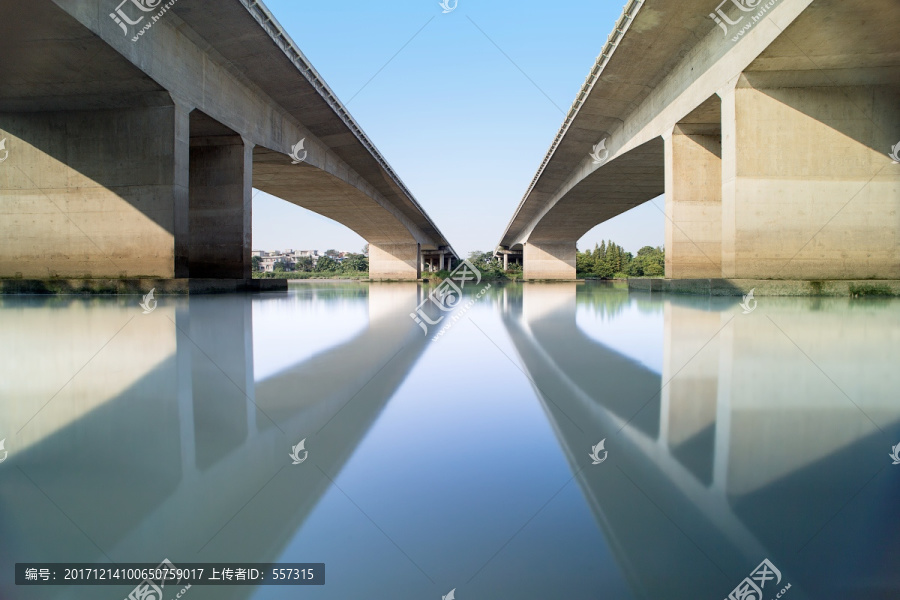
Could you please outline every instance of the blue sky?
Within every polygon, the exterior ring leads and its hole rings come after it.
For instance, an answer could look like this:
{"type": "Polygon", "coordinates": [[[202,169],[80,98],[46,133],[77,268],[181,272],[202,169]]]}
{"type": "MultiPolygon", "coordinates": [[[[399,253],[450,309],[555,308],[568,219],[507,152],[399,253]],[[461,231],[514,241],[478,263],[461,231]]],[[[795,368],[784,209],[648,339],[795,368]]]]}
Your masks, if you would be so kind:
{"type": "MultiPolygon", "coordinates": [[[[306,0],[267,0],[266,4],[359,123],[458,252],[493,249],[547,151],[570,106],[622,10],[620,2],[575,0],[533,1],[459,0],[456,10],[444,15],[438,0],[332,0],[323,3],[306,0]]],[[[260,192],[253,201],[253,249],[335,249],[359,251],[365,242],[345,226],[260,192]]],[[[595,228],[578,243],[582,249],[610,237],[634,253],[643,245],[663,245],[664,216],[648,203],[595,228]]]]}

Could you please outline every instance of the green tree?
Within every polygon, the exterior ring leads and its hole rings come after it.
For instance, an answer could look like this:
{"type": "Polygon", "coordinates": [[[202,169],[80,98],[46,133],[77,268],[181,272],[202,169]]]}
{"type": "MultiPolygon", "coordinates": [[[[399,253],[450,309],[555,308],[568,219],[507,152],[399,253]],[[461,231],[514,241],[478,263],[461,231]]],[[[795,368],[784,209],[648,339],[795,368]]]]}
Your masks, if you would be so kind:
{"type": "Polygon", "coordinates": [[[340,265],[335,259],[327,255],[320,257],[316,263],[315,268],[315,272],[334,272],[339,270],[340,265]]]}
{"type": "Polygon", "coordinates": [[[346,272],[367,272],[369,264],[368,259],[364,254],[354,254],[352,253],[347,255],[341,263],[342,270],[346,272]]]}
{"type": "Polygon", "coordinates": [[[663,276],[665,272],[665,257],[664,248],[645,246],[639,250],[637,255],[631,265],[629,271],[629,275],[636,276],[654,277],[663,276]]]}
{"type": "Polygon", "coordinates": [[[258,256],[253,256],[251,260],[251,266],[252,272],[260,272],[261,268],[261,258],[258,256]]]}
{"type": "Polygon", "coordinates": [[[594,259],[591,251],[581,252],[576,251],[576,273],[588,276],[590,275],[594,275],[594,259]]]}
{"type": "Polygon", "coordinates": [[[303,256],[298,258],[295,262],[295,269],[300,272],[310,272],[314,271],[314,263],[312,257],[308,256],[303,256]]]}
{"type": "Polygon", "coordinates": [[[336,259],[340,256],[339,252],[333,249],[329,249],[324,252],[324,256],[334,259],[336,259]]]}
{"type": "Polygon", "coordinates": [[[280,259],[274,262],[273,268],[274,272],[287,272],[291,271],[291,264],[283,259],[280,259]]]}
{"type": "Polygon", "coordinates": [[[492,252],[478,251],[474,251],[469,254],[468,260],[482,273],[482,277],[494,278],[501,277],[503,273],[502,266],[502,262],[495,259],[492,252]]]}

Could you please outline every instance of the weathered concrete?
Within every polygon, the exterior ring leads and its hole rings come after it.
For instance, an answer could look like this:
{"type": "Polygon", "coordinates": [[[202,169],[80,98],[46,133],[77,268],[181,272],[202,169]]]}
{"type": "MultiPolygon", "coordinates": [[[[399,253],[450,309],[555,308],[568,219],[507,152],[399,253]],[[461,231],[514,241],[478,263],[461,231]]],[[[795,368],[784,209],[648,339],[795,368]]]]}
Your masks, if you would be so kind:
{"type": "Polygon", "coordinates": [[[729,278],[840,279],[900,279],[900,171],[885,151],[900,140],[893,137],[900,131],[900,94],[884,86],[784,87],[777,89],[757,89],[752,75],[742,76],[734,92],[723,97],[734,104],[724,113],[731,122],[723,121],[723,276],[729,278]]]}
{"type": "Polygon", "coordinates": [[[667,278],[684,279],[721,276],[722,201],[720,103],[717,95],[675,127],[672,133],[664,136],[666,145],[665,244],[666,254],[665,269],[667,278]]]}
{"type": "Polygon", "coordinates": [[[175,278],[175,199],[179,195],[175,152],[175,110],[172,106],[89,111],[64,111],[0,113],[0,139],[7,138],[8,159],[0,165],[0,276],[40,279],[56,278],[133,277],[175,278]]]}
{"type": "Polygon", "coordinates": [[[249,273],[250,190],[252,185],[341,222],[372,243],[418,244],[424,249],[449,248],[449,244],[389,165],[266,8],[259,2],[228,0],[210,5],[199,0],[181,0],[152,22],[152,27],[132,42],[132,36],[153,17],[130,2],[120,8],[142,22],[133,28],[110,19],[111,8],[104,0],[37,0],[25,11],[13,0],[0,0],[0,20],[9,25],[0,39],[0,52],[17,60],[0,62],[0,134],[8,138],[9,159],[0,166],[0,186],[5,200],[1,215],[0,277],[246,277],[249,273]],[[297,146],[299,162],[290,155],[297,146]],[[36,169],[46,173],[35,180],[36,169]]]}
{"type": "Polygon", "coordinates": [[[900,267],[900,170],[892,167],[888,152],[900,139],[900,42],[894,32],[900,24],[900,4],[890,0],[775,0],[746,10],[733,3],[724,8],[734,27],[709,19],[710,5],[699,0],[630,1],[500,241],[497,249],[528,242],[573,243],[594,226],[667,192],[667,274],[671,277],[748,277],[796,279],[841,278],[897,278],[900,267]]]}
{"type": "Polygon", "coordinates": [[[369,248],[369,278],[376,280],[416,280],[422,275],[419,269],[420,257],[419,259],[420,248],[418,244],[385,244],[377,245],[370,243],[369,248]]]}
{"type": "Polygon", "coordinates": [[[523,277],[527,280],[574,280],[576,276],[576,248],[575,243],[547,243],[529,242],[524,245],[524,266],[523,277]]]}
{"type": "Polygon", "coordinates": [[[215,132],[217,125],[196,110],[191,115],[190,172],[189,197],[189,270],[191,277],[214,278],[251,278],[252,198],[253,147],[231,131],[215,132]]]}

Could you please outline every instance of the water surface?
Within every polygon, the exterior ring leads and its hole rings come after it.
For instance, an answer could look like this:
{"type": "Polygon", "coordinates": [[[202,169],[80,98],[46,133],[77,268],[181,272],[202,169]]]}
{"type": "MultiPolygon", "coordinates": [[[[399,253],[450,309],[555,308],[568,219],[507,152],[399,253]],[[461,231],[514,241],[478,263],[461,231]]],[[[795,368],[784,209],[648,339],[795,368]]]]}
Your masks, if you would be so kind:
{"type": "Polygon", "coordinates": [[[454,588],[457,599],[724,599],[766,558],[781,572],[781,582],[765,581],[765,600],[791,585],[783,598],[900,598],[900,469],[888,456],[900,439],[900,300],[759,297],[757,309],[745,315],[738,299],[640,294],[603,284],[494,285],[436,339],[409,318],[427,291],[415,284],[301,284],[286,294],[162,297],[156,310],[144,315],[136,298],[0,297],[0,434],[10,455],[0,466],[0,599],[122,599],[132,586],[16,588],[12,573],[15,562],[325,562],[327,584],[322,587],[192,587],[185,599],[388,598],[437,600],[454,588]],[[305,438],[308,460],[293,466],[290,448],[305,438]],[[600,465],[589,455],[605,439],[600,465]]]}

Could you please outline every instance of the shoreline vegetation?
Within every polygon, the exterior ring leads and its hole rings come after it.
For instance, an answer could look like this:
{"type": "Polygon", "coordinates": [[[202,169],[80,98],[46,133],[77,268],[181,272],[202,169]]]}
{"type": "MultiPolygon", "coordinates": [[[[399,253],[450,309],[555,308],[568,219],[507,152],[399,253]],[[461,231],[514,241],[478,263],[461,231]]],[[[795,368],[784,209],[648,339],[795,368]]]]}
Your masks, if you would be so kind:
{"type": "MultiPolygon", "coordinates": [[[[594,249],[582,252],[576,249],[576,278],[590,280],[626,280],[630,278],[663,278],[665,270],[665,248],[646,246],[640,249],[636,256],[610,240],[595,245],[594,249]]],[[[342,280],[368,280],[368,257],[363,254],[352,254],[342,261],[337,261],[330,256],[335,251],[328,251],[314,265],[311,260],[293,265],[276,263],[274,272],[262,272],[258,270],[258,262],[254,260],[252,278],[257,279],[277,279],[300,280],[319,279],[342,280]]],[[[482,280],[493,281],[522,281],[523,271],[521,264],[510,264],[507,270],[502,269],[500,262],[494,259],[492,252],[472,251],[467,258],[481,273],[482,280]]],[[[422,272],[421,278],[430,282],[439,282],[449,277],[452,271],[422,272]]]]}
{"type": "Polygon", "coordinates": [[[665,253],[664,248],[647,246],[641,248],[635,256],[611,240],[603,242],[599,245],[595,244],[593,251],[589,250],[583,252],[576,250],[576,276],[580,279],[618,279],[641,278],[663,278],[665,271],[665,253]]]}
{"type": "Polygon", "coordinates": [[[352,280],[368,278],[369,263],[368,254],[368,244],[361,253],[346,253],[342,254],[332,249],[327,250],[315,262],[312,257],[304,256],[295,261],[287,261],[279,260],[274,263],[272,271],[262,271],[260,267],[261,261],[259,257],[253,256],[251,270],[253,279],[345,279],[352,280]]]}
{"type": "Polygon", "coordinates": [[[329,271],[301,272],[278,271],[274,272],[252,272],[252,279],[276,279],[299,280],[319,279],[342,280],[352,280],[369,279],[368,271],[361,272],[351,271],[329,271]]]}

